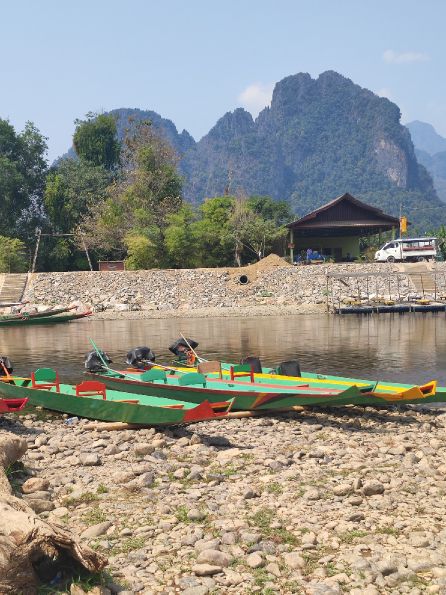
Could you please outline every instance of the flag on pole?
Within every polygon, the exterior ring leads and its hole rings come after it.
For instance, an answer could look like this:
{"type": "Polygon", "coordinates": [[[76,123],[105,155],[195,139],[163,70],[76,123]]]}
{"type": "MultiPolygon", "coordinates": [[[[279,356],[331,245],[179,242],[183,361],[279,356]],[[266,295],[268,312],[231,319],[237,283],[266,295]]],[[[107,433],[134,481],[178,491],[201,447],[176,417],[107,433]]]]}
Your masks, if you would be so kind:
{"type": "Polygon", "coordinates": [[[402,233],[406,233],[407,231],[407,218],[406,216],[402,216],[401,218],[400,216],[400,232],[402,233]]]}

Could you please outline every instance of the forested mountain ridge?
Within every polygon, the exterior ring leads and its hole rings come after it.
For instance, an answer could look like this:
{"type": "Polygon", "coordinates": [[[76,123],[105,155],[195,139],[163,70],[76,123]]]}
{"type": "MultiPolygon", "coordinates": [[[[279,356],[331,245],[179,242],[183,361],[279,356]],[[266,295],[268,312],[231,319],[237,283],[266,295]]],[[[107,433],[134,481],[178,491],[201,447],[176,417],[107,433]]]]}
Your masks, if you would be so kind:
{"type": "Polygon", "coordinates": [[[433,155],[437,153],[446,151],[446,139],[437,133],[435,129],[431,124],[416,120],[405,125],[410,131],[413,143],[416,149],[423,151],[431,155],[433,155]]]}
{"type": "Polygon", "coordinates": [[[437,133],[433,126],[427,123],[418,121],[414,121],[406,125],[410,132],[415,147],[415,151],[418,161],[425,166],[433,178],[434,186],[440,199],[446,203],[446,139],[437,133]]]}
{"type": "Polygon", "coordinates": [[[205,198],[225,194],[267,195],[287,201],[296,214],[302,215],[347,191],[396,216],[401,210],[423,229],[444,220],[443,204],[437,196],[430,175],[417,160],[409,131],[400,122],[400,111],[397,105],[361,87],[334,71],[326,71],[314,80],[309,74],[301,73],[287,77],[276,84],[270,106],[261,111],[256,120],[243,108],[226,113],[202,139],[196,142],[187,131],[179,133],[173,123],[154,112],[135,109],[118,109],[111,112],[117,119],[118,133],[121,139],[130,121],[150,119],[154,127],[173,147],[180,157],[179,168],[184,180],[183,192],[186,199],[199,205],[205,198]]]}
{"type": "Polygon", "coordinates": [[[201,201],[204,196],[212,196],[225,191],[264,194],[289,201],[295,213],[303,214],[347,191],[362,198],[392,214],[399,214],[400,202],[413,219],[435,219],[431,216],[440,205],[430,178],[423,166],[418,164],[408,130],[400,124],[400,112],[398,107],[387,99],[379,97],[335,72],[327,71],[314,80],[307,74],[299,74],[287,77],[275,85],[270,107],[265,108],[254,121],[248,113],[240,109],[224,115],[210,132],[185,154],[181,166],[186,176],[185,196],[193,201],[201,201]],[[426,209],[422,217],[414,213],[420,202],[426,209]]]}

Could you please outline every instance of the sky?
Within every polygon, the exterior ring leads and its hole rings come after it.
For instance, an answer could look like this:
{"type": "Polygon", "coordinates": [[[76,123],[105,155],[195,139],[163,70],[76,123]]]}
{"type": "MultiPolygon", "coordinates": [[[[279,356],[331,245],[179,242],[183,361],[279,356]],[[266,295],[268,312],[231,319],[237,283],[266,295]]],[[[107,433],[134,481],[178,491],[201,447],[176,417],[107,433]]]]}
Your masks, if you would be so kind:
{"type": "Polygon", "coordinates": [[[150,109],[173,121],[180,131],[185,128],[198,140],[228,111],[243,107],[255,115],[270,102],[273,85],[286,76],[307,71],[313,78],[327,70],[334,70],[399,105],[403,123],[416,119],[432,123],[439,133],[446,136],[446,79],[444,75],[446,4],[443,0],[323,0],[148,0],[13,0],[0,0],[0,118],[8,119],[19,131],[30,119],[48,139],[50,162],[70,147],[75,118],[81,118],[88,112],[99,112],[121,107],[150,109]]]}

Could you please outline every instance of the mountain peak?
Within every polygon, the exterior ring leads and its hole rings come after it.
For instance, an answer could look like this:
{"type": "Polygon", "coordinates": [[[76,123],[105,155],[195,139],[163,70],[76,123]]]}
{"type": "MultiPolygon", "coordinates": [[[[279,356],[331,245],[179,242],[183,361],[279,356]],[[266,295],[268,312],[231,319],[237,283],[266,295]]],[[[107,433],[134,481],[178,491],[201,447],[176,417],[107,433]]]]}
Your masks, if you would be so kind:
{"type": "Polygon", "coordinates": [[[431,156],[439,152],[446,151],[446,139],[437,133],[435,129],[431,124],[417,120],[416,120],[405,125],[409,129],[415,147],[419,150],[424,151],[431,156]]]}

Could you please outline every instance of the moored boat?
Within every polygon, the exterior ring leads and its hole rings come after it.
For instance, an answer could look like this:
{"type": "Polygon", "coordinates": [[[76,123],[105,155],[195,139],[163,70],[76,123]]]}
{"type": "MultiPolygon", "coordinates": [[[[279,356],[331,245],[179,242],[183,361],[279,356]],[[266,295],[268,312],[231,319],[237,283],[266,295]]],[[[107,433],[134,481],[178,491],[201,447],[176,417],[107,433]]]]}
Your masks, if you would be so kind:
{"type": "Polygon", "coordinates": [[[17,317],[5,319],[0,319],[0,326],[24,326],[31,325],[54,324],[69,322],[91,316],[94,312],[89,311],[77,314],[54,315],[35,317],[17,317]]]}
{"type": "Polygon", "coordinates": [[[28,399],[31,404],[72,415],[104,421],[114,421],[156,426],[188,423],[224,417],[230,409],[230,402],[220,407],[214,407],[207,401],[197,404],[144,395],[127,394],[119,391],[108,390],[103,383],[95,381],[86,381],[77,385],[61,384],[58,375],[54,370],[46,368],[35,371],[30,378],[4,377],[0,383],[0,393],[8,399],[28,399]]]}
{"type": "Polygon", "coordinates": [[[16,412],[22,410],[26,405],[28,401],[28,398],[0,398],[0,414],[5,413],[16,412]]]}
{"type": "Polygon", "coordinates": [[[10,320],[25,319],[32,319],[46,317],[50,317],[69,312],[74,309],[76,309],[76,306],[71,306],[62,308],[54,309],[48,309],[38,312],[31,312],[22,311],[20,312],[2,315],[0,317],[0,321],[10,320]]]}
{"type": "Polygon", "coordinates": [[[435,383],[421,387],[411,387],[407,390],[390,393],[377,393],[373,383],[360,388],[352,384],[346,387],[339,387],[313,382],[304,382],[298,379],[272,379],[268,381],[255,375],[252,371],[242,376],[234,374],[240,374],[239,366],[235,366],[230,379],[224,379],[221,373],[218,378],[213,371],[207,375],[196,373],[180,373],[168,374],[163,370],[154,367],[150,370],[127,372],[108,369],[99,373],[102,382],[109,388],[135,394],[148,394],[199,403],[206,399],[215,404],[232,398],[232,410],[282,410],[301,405],[322,406],[340,406],[349,404],[366,405],[381,405],[398,402],[416,402],[423,399],[435,390],[435,383]]]}

